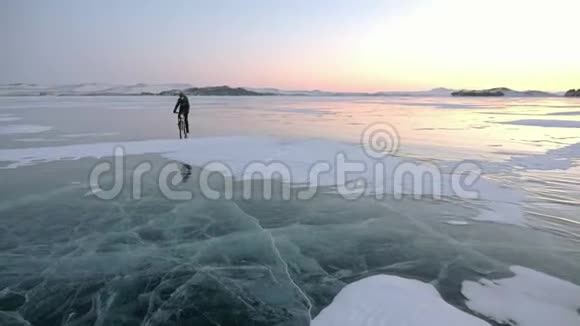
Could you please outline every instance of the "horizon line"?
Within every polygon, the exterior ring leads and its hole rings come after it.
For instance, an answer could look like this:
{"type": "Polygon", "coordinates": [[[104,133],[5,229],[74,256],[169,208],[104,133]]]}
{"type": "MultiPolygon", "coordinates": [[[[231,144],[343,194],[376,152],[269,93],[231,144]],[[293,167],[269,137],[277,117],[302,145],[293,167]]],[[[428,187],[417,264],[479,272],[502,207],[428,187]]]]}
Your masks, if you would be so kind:
{"type": "Polygon", "coordinates": [[[521,90],[505,86],[486,87],[476,88],[453,88],[441,86],[423,89],[401,90],[380,90],[364,91],[348,90],[338,91],[319,88],[283,88],[272,86],[248,86],[229,84],[206,84],[203,86],[187,82],[144,82],[126,83],[100,82],[93,81],[89,82],[77,82],[59,83],[21,82],[10,82],[0,83],[1,86],[16,86],[21,85],[53,87],[66,86],[96,85],[101,84],[115,87],[130,86],[161,86],[175,84],[180,84],[187,85],[193,88],[224,87],[237,88],[243,88],[248,90],[257,89],[269,89],[281,91],[296,92],[315,92],[355,94],[391,93],[427,92],[438,90],[458,91],[463,90],[480,90],[503,89],[519,92],[525,92],[536,91],[550,93],[554,93],[565,92],[569,90],[574,90],[577,88],[571,88],[564,90],[525,89],[521,90]]]}

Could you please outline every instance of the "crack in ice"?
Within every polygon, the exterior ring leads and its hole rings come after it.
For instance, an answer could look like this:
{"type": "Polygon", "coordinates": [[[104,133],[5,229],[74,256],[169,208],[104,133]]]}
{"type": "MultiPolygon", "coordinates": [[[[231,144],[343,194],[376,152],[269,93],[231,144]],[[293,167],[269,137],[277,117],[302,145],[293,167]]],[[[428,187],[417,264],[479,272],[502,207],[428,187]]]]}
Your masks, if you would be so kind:
{"type": "Polygon", "coordinates": [[[310,300],[306,294],[303,291],[296,283],[291,276],[289,270],[288,265],[284,260],[281,255],[275,243],[275,240],[270,231],[265,231],[269,234],[274,251],[282,263],[285,269],[285,271],[290,281],[305,299],[308,305],[308,314],[309,322],[313,321],[312,320],[311,309],[312,311],[312,304],[310,300]]]}
{"type": "Polygon", "coordinates": [[[286,274],[290,282],[303,297],[306,300],[308,309],[307,311],[308,313],[309,325],[312,321],[312,315],[311,311],[313,306],[309,298],[306,294],[294,280],[291,275],[289,269],[287,262],[283,258],[276,244],[276,241],[270,230],[267,229],[262,226],[259,221],[256,217],[245,212],[239,205],[235,204],[238,208],[243,213],[247,216],[253,219],[258,227],[263,231],[268,234],[272,247],[273,251],[284,267],[285,274],[286,274]]]}

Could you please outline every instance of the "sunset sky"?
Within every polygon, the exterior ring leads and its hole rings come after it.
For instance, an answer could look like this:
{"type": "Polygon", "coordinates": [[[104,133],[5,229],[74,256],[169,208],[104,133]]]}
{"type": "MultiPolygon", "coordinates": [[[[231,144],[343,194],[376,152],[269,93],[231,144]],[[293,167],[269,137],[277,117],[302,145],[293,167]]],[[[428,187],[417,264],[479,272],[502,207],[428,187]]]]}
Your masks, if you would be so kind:
{"type": "Polygon", "coordinates": [[[463,0],[305,1],[234,0],[226,1],[146,1],[6,0],[0,2],[0,83],[22,82],[49,83],[103,82],[116,83],[151,83],[184,82],[201,86],[225,84],[235,86],[361,91],[428,89],[433,87],[478,88],[504,86],[520,89],[539,89],[557,91],[580,87],[580,0],[463,0]]]}

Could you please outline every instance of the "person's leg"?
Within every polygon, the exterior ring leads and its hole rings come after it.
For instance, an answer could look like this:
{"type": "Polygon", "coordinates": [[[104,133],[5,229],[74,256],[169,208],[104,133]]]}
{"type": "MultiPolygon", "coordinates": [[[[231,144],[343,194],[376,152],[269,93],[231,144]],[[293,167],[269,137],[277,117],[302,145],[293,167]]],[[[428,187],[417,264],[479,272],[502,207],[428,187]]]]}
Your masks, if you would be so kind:
{"type": "Polygon", "coordinates": [[[183,115],[184,117],[185,125],[185,129],[188,134],[189,132],[189,127],[188,116],[189,112],[185,112],[183,115]]]}

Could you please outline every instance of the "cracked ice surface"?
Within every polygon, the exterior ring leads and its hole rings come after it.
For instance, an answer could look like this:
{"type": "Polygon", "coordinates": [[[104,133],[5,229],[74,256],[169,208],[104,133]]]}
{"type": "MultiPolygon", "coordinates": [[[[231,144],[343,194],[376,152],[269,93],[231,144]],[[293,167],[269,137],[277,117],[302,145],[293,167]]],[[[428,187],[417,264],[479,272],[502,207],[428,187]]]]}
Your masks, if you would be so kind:
{"type": "MultiPolygon", "coordinates": [[[[256,105],[240,106],[239,99],[198,99],[196,114],[197,128],[209,127],[212,132],[184,141],[165,139],[175,137],[174,122],[165,109],[172,98],[133,99],[126,97],[112,101],[108,98],[35,98],[14,100],[10,110],[24,109],[22,119],[14,120],[14,114],[0,114],[4,146],[0,151],[1,164],[0,181],[0,326],[9,325],[152,325],[308,325],[349,321],[349,326],[391,324],[499,324],[528,326],[526,322],[576,322],[579,303],[576,287],[580,282],[580,251],[578,247],[578,161],[580,151],[573,128],[551,128],[543,134],[538,128],[489,122],[500,109],[488,114],[466,114],[462,108],[475,112],[482,105],[446,104],[431,100],[416,111],[417,103],[387,110],[350,102],[296,104],[286,107],[261,103],[266,111],[252,109],[256,105]],[[209,201],[199,196],[195,181],[198,166],[217,159],[241,168],[252,160],[281,161],[291,165],[297,181],[305,181],[305,167],[343,151],[352,159],[365,159],[356,144],[363,124],[384,119],[398,126],[405,146],[410,135],[430,146],[438,142],[474,146],[475,153],[466,156],[421,149],[419,158],[435,158],[452,168],[453,159],[474,158],[492,174],[478,189],[485,197],[480,201],[464,201],[447,195],[441,200],[394,199],[387,193],[384,200],[343,201],[330,186],[310,201],[253,200],[209,201]],[[127,170],[132,173],[137,162],[151,161],[157,169],[169,159],[193,165],[190,180],[177,187],[195,190],[195,200],[185,202],[168,201],[159,192],[152,176],[145,175],[143,200],[129,200],[130,186],[114,201],[102,201],[88,194],[87,174],[100,157],[106,160],[118,143],[127,149],[127,170]],[[264,123],[279,131],[288,131],[287,122],[295,123],[301,133],[312,130],[311,138],[263,136],[285,134],[264,130],[264,123]],[[534,209],[542,228],[520,227],[530,221],[530,208],[534,209]],[[75,114],[98,127],[70,125],[75,114]],[[345,137],[346,143],[331,140],[334,133],[342,137],[349,130],[356,138],[345,137]],[[236,127],[246,124],[260,132],[245,133],[236,127]],[[31,120],[24,113],[32,109],[39,120],[31,120]],[[505,189],[499,187],[498,179],[513,184],[505,189]],[[440,108],[458,108],[449,116],[440,108]],[[473,131],[482,131],[481,137],[469,138],[473,131]],[[437,114],[423,114],[436,105],[437,114]],[[56,140],[57,146],[39,147],[56,140]],[[458,122],[466,117],[469,126],[458,122]],[[121,123],[110,127],[110,120],[121,123]],[[229,132],[212,134],[217,129],[229,132]]],[[[385,161],[388,167],[400,162],[393,156],[385,161]]],[[[321,184],[332,186],[332,180],[321,180],[321,184]]],[[[514,115],[525,109],[513,108],[514,115]]]]}
{"type": "MultiPolygon", "coordinates": [[[[91,159],[82,161],[50,163],[52,175],[47,175],[42,165],[24,167],[27,176],[47,187],[0,205],[3,222],[0,226],[0,320],[8,325],[233,325],[308,325],[311,319],[320,325],[342,300],[341,291],[348,285],[357,292],[357,283],[378,275],[397,275],[399,293],[416,295],[416,303],[436,302],[437,309],[424,317],[430,320],[467,320],[493,324],[493,318],[482,321],[470,316],[473,312],[461,293],[463,281],[510,277],[509,265],[531,266],[562,279],[580,282],[577,245],[551,235],[516,226],[475,222],[459,227],[447,224],[450,216],[477,217],[478,210],[442,202],[386,199],[380,202],[373,200],[345,201],[334,194],[322,194],[309,201],[253,200],[210,201],[197,196],[192,201],[175,202],[164,199],[155,186],[153,174],[144,178],[145,192],[141,201],[129,201],[130,188],[112,202],[84,196],[87,184],[70,183],[82,179],[86,168],[95,163],[91,159]],[[61,176],[56,183],[53,175],[61,176]]],[[[362,298],[372,300],[366,307],[384,317],[377,299],[387,299],[395,284],[387,282],[362,298]]],[[[165,160],[159,157],[128,158],[126,169],[131,171],[137,162],[150,159],[158,169],[165,160]]],[[[361,317],[357,305],[337,310],[361,317]]],[[[398,323],[410,322],[414,315],[397,314],[398,323]]],[[[4,173],[4,180],[11,182],[22,175],[4,173]]],[[[194,179],[178,187],[194,187],[194,179]]]]}
{"type": "MultiPolygon", "coordinates": [[[[153,174],[144,178],[145,190],[142,201],[131,201],[129,186],[117,200],[107,201],[84,195],[87,190],[82,173],[96,161],[48,163],[53,174],[46,174],[43,165],[24,167],[27,178],[33,178],[39,186],[36,194],[17,196],[22,189],[15,185],[11,190],[18,199],[0,203],[2,222],[0,229],[0,321],[17,325],[273,325],[308,325],[311,319],[323,321],[329,313],[321,313],[326,306],[331,313],[339,294],[348,285],[355,289],[359,281],[379,275],[397,275],[402,293],[415,293],[416,303],[436,301],[439,308],[430,319],[444,318],[443,311],[453,311],[458,320],[477,320],[461,293],[463,282],[510,277],[510,265],[527,266],[576,283],[580,282],[577,245],[558,237],[528,228],[475,221],[460,227],[447,224],[449,216],[476,217],[479,210],[444,202],[403,199],[345,201],[335,194],[320,194],[310,201],[252,200],[211,201],[197,195],[193,201],[177,202],[166,200],[155,187],[153,174]],[[56,182],[53,175],[62,176],[56,182]]],[[[137,162],[150,159],[158,169],[165,160],[159,157],[128,158],[126,169],[131,171],[137,162]]],[[[387,295],[391,291],[377,291],[376,296],[365,290],[363,298],[371,300],[387,295]]],[[[3,179],[10,183],[23,176],[4,172],[3,179]]],[[[191,180],[178,186],[184,189],[195,185],[193,168],[191,180]]],[[[412,315],[398,314],[400,323],[408,322],[412,315]]],[[[480,322],[494,323],[492,318],[480,322]]]]}
{"type": "Polygon", "coordinates": [[[36,231],[61,233],[51,237],[52,248],[48,248],[44,240],[33,240],[25,247],[17,245],[3,256],[3,286],[9,285],[18,293],[25,293],[29,300],[18,310],[25,319],[36,324],[58,324],[65,318],[81,324],[109,325],[119,320],[126,324],[164,325],[181,320],[193,324],[222,324],[230,320],[255,320],[274,324],[284,321],[306,324],[308,320],[307,303],[292,281],[283,262],[273,249],[270,233],[262,230],[233,206],[223,208],[192,203],[178,208],[174,213],[161,207],[155,210],[163,217],[153,219],[145,212],[151,208],[147,205],[141,208],[115,207],[101,212],[109,217],[102,219],[88,212],[80,212],[88,221],[70,226],[72,230],[52,229],[47,225],[36,231]]]}

